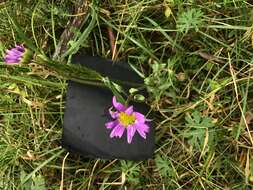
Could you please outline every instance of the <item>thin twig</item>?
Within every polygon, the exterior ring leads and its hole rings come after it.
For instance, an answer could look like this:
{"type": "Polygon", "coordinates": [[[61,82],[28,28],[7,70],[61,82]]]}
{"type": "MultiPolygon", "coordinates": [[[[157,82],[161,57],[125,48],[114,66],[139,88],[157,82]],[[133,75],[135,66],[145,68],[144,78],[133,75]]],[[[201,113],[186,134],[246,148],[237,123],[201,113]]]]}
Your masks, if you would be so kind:
{"type": "Polygon", "coordinates": [[[62,168],[61,181],[60,190],[63,190],[64,186],[64,170],[66,158],[68,157],[69,153],[69,151],[64,158],[62,164],[62,168]]]}
{"type": "Polygon", "coordinates": [[[97,165],[100,160],[98,159],[95,163],[93,167],[91,172],[89,181],[87,190],[91,189],[90,188],[90,187],[92,180],[93,174],[97,165]]]}
{"type": "Polygon", "coordinates": [[[115,58],[115,55],[117,55],[117,50],[116,46],[115,37],[112,29],[109,25],[107,28],[109,40],[112,54],[112,60],[116,59],[115,58]]]}
{"type": "Polygon", "coordinates": [[[237,99],[238,106],[242,115],[243,120],[246,127],[247,131],[248,132],[251,143],[253,146],[253,141],[249,128],[248,124],[246,119],[242,108],[240,102],[238,94],[237,85],[235,77],[235,74],[233,68],[231,64],[230,54],[228,55],[229,57],[229,65],[231,74],[233,81],[234,87],[236,88],[234,88],[236,96],[236,101],[237,99]]]}

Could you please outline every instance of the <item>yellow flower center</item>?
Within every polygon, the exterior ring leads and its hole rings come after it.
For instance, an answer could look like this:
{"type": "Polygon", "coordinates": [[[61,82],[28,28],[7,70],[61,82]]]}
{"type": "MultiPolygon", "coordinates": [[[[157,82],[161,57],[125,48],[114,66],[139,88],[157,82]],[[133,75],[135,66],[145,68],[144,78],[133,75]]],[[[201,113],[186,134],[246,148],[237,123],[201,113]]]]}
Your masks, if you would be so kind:
{"type": "Polygon", "coordinates": [[[122,111],[119,115],[119,120],[120,124],[124,126],[124,127],[128,127],[130,125],[134,124],[134,123],[136,119],[134,115],[132,114],[133,115],[129,115],[123,112],[122,111]]]}

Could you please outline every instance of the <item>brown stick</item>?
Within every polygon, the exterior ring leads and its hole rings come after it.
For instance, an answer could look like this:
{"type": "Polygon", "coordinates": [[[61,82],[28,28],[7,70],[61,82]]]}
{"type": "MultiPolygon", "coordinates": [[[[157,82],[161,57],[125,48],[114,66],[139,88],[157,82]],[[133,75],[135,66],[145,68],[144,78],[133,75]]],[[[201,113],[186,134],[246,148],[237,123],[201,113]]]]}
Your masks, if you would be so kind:
{"type": "Polygon", "coordinates": [[[112,54],[112,60],[114,60],[116,55],[117,55],[117,51],[116,46],[115,38],[112,28],[108,26],[107,28],[109,40],[110,45],[112,54]]]}
{"type": "Polygon", "coordinates": [[[59,56],[60,55],[67,51],[68,47],[69,47],[68,42],[75,38],[75,34],[77,33],[73,32],[77,29],[80,29],[82,26],[84,21],[87,14],[88,7],[89,1],[87,0],[76,0],[76,4],[75,6],[74,13],[72,14],[76,15],[75,17],[68,22],[66,27],[61,36],[59,42],[55,51],[53,55],[53,59],[57,59],[59,56]]]}

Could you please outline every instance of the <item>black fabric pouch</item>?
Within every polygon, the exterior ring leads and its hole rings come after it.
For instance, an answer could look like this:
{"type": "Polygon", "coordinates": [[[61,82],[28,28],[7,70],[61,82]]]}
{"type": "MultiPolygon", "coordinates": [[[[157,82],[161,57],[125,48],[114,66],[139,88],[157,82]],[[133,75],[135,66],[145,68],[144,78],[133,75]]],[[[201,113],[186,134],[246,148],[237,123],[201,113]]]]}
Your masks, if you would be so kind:
{"type": "MultiPolygon", "coordinates": [[[[106,128],[104,124],[110,120],[108,109],[112,106],[112,99],[113,95],[109,89],[101,87],[80,84],[72,81],[69,81],[68,85],[64,118],[64,124],[62,138],[62,146],[71,152],[78,153],[83,156],[90,158],[113,159],[138,160],[144,160],[152,157],[154,150],[154,130],[152,121],[148,123],[150,127],[150,131],[147,135],[146,139],[141,138],[138,133],[135,134],[130,145],[127,142],[126,130],[121,138],[110,138],[110,134],[111,130],[106,128]]],[[[82,55],[77,55],[72,58],[72,63],[80,64],[97,71],[103,75],[113,79],[137,83],[143,83],[143,80],[131,69],[127,63],[123,62],[114,62],[97,57],[82,55]]],[[[145,116],[150,110],[148,106],[144,104],[130,102],[130,105],[134,105],[134,110],[143,113],[145,116]]],[[[148,114],[148,119],[152,119],[152,115],[148,114]]]]}

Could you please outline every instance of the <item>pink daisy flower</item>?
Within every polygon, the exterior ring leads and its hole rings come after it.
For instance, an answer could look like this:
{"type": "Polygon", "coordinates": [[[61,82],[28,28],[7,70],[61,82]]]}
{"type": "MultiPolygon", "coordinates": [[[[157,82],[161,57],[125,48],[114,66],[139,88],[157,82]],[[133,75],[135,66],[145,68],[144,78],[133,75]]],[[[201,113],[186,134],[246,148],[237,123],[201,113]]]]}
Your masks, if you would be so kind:
{"type": "Polygon", "coordinates": [[[130,144],[132,141],[133,137],[137,131],[140,136],[145,139],[146,139],[146,135],[149,131],[149,127],[146,122],[148,121],[143,114],[142,114],[138,112],[134,112],[134,110],[133,106],[126,107],[122,104],[118,102],[117,101],[115,95],[112,100],[113,107],[117,110],[112,112],[111,107],[109,111],[109,112],[113,120],[109,122],[108,121],[105,125],[107,129],[112,129],[111,133],[110,134],[110,138],[117,137],[121,138],[124,133],[125,129],[127,132],[127,142],[130,144]]]}

